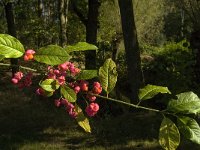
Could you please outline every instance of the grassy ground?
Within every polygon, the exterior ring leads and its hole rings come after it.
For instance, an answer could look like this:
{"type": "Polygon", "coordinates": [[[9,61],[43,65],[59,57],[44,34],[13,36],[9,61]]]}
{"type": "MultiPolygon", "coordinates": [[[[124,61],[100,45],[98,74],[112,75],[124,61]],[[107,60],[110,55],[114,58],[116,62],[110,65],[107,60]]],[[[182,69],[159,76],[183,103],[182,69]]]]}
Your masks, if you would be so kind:
{"type": "MultiPolygon", "coordinates": [[[[162,118],[158,115],[148,112],[132,113],[128,113],[115,117],[109,116],[103,119],[97,117],[91,121],[91,124],[93,132],[90,134],[85,133],[76,123],[75,121],[69,118],[62,109],[55,108],[50,99],[42,98],[29,94],[30,95],[25,95],[8,83],[0,83],[0,150],[64,150],[68,149],[73,150],[162,150],[157,140],[159,126],[162,118]]],[[[200,147],[183,140],[179,149],[182,150],[187,150],[191,149],[195,150],[199,150],[200,147]]]]}

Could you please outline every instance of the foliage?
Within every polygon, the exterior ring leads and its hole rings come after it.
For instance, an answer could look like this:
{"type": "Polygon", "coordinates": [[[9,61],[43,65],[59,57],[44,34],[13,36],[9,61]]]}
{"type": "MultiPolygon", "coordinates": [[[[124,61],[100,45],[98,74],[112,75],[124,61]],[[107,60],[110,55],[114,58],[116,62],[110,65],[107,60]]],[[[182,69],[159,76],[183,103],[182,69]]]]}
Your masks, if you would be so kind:
{"type": "Polygon", "coordinates": [[[116,66],[114,62],[114,61],[111,60],[113,59],[107,59],[102,67],[100,67],[99,72],[99,78],[102,85],[102,87],[106,92],[108,94],[113,90],[117,81],[117,77],[116,66]]]}
{"type": "MultiPolygon", "coordinates": [[[[45,96],[46,92],[51,94],[46,96],[52,96],[56,91],[60,91],[60,98],[55,100],[55,105],[59,107],[64,104],[66,110],[72,118],[75,118],[80,126],[87,132],[91,132],[89,121],[85,114],[86,114],[90,117],[94,116],[98,112],[99,108],[98,104],[94,102],[97,97],[127,105],[128,106],[136,108],[155,112],[162,115],[164,117],[160,127],[159,138],[159,142],[163,149],[168,150],[175,150],[179,146],[180,142],[180,135],[179,131],[188,139],[200,145],[200,128],[198,124],[193,116],[187,116],[190,114],[197,116],[200,112],[200,100],[197,95],[192,92],[187,92],[178,94],[176,99],[170,99],[166,110],[160,110],[142,106],[140,104],[145,100],[150,99],[160,93],[171,94],[167,87],[158,86],[152,85],[148,85],[139,91],[140,101],[137,105],[126,102],[108,97],[108,95],[114,88],[117,80],[117,76],[116,65],[111,59],[107,59],[103,65],[99,70],[99,73],[98,73],[101,84],[98,82],[93,82],[93,88],[89,89],[87,81],[81,80],[76,82],[76,76],[81,71],[73,65],[70,61],[68,63],[69,57],[65,58],[66,62],[63,63],[64,60],[60,61],[60,59],[52,59],[53,64],[49,61],[40,61],[52,57],[52,53],[57,56],[61,56],[61,49],[64,51],[63,56],[70,56],[67,52],[60,47],[50,45],[51,49],[49,50],[49,46],[43,47],[43,53],[41,52],[39,61],[48,65],[54,65],[58,64],[57,68],[54,66],[49,66],[47,72],[47,78],[43,77],[43,79],[39,82],[40,87],[37,91],[38,94],[45,96]],[[86,104],[85,113],[81,110],[83,106],[79,104],[78,94],[84,97],[85,95],[88,100],[85,101],[86,104]],[[99,95],[101,93],[102,89],[106,92],[107,96],[103,96],[99,95]],[[71,82],[66,82],[65,79],[71,80],[71,82]],[[174,121],[176,118],[177,122],[174,121]],[[49,51],[51,50],[51,54],[49,51]]],[[[32,73],[25,74],[25,75],[21,72],[17,72],[12,79],[12,82],[22,88],[30,86],[32,83],[31,79],[32,73]]],[[[1,34],[0,37],[10,41],[10,42],[4,44],[3,48],[0,47],[0,52],[4,51],[4,46],[10,46],[10,43],[16,43],[13,45],[20,45],[21,43],[17,40],[7,35],[1,34]]],[[[24,53],[28,60],[32,60],[37,54],[32,50],[28,50],[24,53]]],[[[35,71],[33,69],[21,66],[21,69],[25,69],[31,71],[35,71]]],[[[2,56],[6,57],[8,53],[1,53],[2,56]]],[[[79,48],[83,46],[85,51],[85,43],[81,46],[79,42],[79,48]]],[[[90,75],[91,79],[97,75],[90,75]]],[[[5,66],[9,64],[7,64],[0,64],[5,66]]],[[[11,58],[16,56],[10,55],[11,58]]],[[[88,48],[89,50],[91,45],[90,44],[88,48]]],[[[35,61],[38,61],[37,56],[35,61]]],[[[72,49],[76,48],[70,47],[72,49]]],[[[90,72],[93,74],[93,71],[90,72]]]]}
{"type": "Polygon", "coordinates": [[[191,49],[188,48],[189,44],[186,40],[184,40],[177,43],[173,42],[171,42],[165,45],[160,47],[156,47],[144,45],[142,48],[142,57],[141,55],[142,62],[142,66],[145,79],[147,83],[163,85],[167,86],[172,91],[176,93],[186,91],[192,88],[192,89],[197,90],[196,84],[194,82],[194,74],[193,67],[195,63],[194,55],[191,49]]]}
{"type": "Polygon", "coordinates": [[[159,142],[162,147],[167,150],[174,150],[179,146],[180,140],[180,136],[179,131],[175,124],[169,119],[168,118],[164,118],[162,122],[160,127],[159,138],[159,142]]]}

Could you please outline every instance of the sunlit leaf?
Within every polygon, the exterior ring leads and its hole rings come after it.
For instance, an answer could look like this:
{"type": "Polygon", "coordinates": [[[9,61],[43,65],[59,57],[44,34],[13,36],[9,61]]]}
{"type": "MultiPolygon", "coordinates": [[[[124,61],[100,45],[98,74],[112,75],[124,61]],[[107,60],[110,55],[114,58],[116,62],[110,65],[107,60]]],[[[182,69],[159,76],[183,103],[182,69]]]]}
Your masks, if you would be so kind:
{"type": "Polygon", "coordinates": [[[76,107],[76,111],[78,114],[77,118],[76,119],[80,127],[81,126],[85,131],[90,133],[91,131],[91,129],[88,118],[86,118],[82,111],[83,110],[79,107],[78,106],[77,104],[76,107]]]}
{"type": "Polygon", "coordinates": [[[43,81],[40,83],[40,85],[45,91],[52,92],[59,88],[59,86],[60,86],[56,80],[52,79],[47,79],[43,81]]]}
{"type": "Polygon", "coordinates": [[[50,65],[56,65],[61,64],[67,61],[69,61],[70,57],[70,56],[62,47],[55,45],[49,45],[41,48],[35,53],[34,58],[36,61],[50,65]]]}
{"type": "Polygon", "coordinates": [[[178,120],[178,127],[181,133],[188,139],[194,142],[195,143],[200,144],[200,128],[197,122],[193,119],[189,117],[179,117],[178,120]]]}
{"type": "Polygon", "coordinates": [[[75,102],[77,98],[76,94],[73,89],[72,89],[69,87],[65,85],[61,87],[61,93],[65,98],[66,99],[70,102],[75,102]]]}
{"type": "Polygon", "coordinates": [[[180,142],[180,136],[179,131],[175,124],[168,118],[164,118],[161,124],[159,134],[159,142],[162,147],[166,150],[177,150],[175,149],[179,146],[180,142]]]}
{"type": "Polygon", "coordinates": [[[77,75],[77,80],[86,80],[94,78],[98,76],[98,74],[97,70],[83,70],[83,72],[82,70],[78,76],[77,75]]]}
{"type": "Polygon", "coordinates": [[[102,67],[100,67],[99,72],[99,79],[103,89],[107,92],[107,94],[111,92],[114,88],[117,81],[117,78],[118,74],[117,76],[116,66],[115,62],[111,59],[107,59],[104,63],[102,67]]]}
{"type": "Polygon", "coordinates": [[[84,42],[78,42],[77,44],[70,46],[68,46],[64,49],[69,53],[75,51],[80,51],[93,50],[97,50],[98,48],[94,45],[84,42]]]}
{"type": "Polygon", "coordinates": [[[171,93],[168,89],[167,87],[158,86],[154,85],[149,85],[149,84],[143,88],[139,90],[139,99],[141,100],[145,100],[150,99],[156,95],[160,93],[166,93],[171,94],[171,93]]]}
{"type": "Polygon", "coordinates": [[[200,112],[200,100],[197,95],[192,92],[184,92],[186,93],[182,93],[177,95],[177,99],[172,99],[174,100],[169,101],[167,108],[167,110],[172,111],[177,113],[192,114],[196,114],[200,112]]]}
{"type": "Polygon", "coordinates": [[[25,52],[24,49],[23,45],[21,44],[19,40],[18,40],[14,37],[11,36],[7,34],[0,34],[0,55],[2,55],[6,58],[16,58],[21,57],[24,53],[25,52]]]}

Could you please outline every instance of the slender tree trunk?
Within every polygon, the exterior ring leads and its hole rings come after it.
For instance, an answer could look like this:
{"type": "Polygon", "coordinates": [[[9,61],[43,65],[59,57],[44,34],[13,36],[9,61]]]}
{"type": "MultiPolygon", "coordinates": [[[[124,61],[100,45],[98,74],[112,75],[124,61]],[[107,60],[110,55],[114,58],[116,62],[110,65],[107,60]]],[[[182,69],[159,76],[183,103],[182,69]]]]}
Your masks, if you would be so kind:
{"type": "MultiPolygon", "coordinates": [[[[38,25],[39,25],[44,22],[42,22],[43,16],[44,15],[42,15],[44,7],[43,4],[42,0],[38,0],[38,25]]],[[[36,38],[37,45],[38,50],[41,45],[42,41],[42,40],[40,32],[37,34],[37,40],[36,38]]]]}
{"type": "Polygon", "coordinates": [[[67,17],[68,10],[69,0],[59,0],[58,3],[59,18],[60,26],[59,40],[59,44],[62,46],[64,46],[67,42],[67,20],[68,22],[67,17]]]}
{"type": "MultiPolygon", "coordinates": [[[[86,42],[96,45],[97,43],[97,36],[98,22],[99,8],[100,4],[99,0],[88,0],[88,16],[86,26],[86,42]]],[[[85,65],[86,69],[96,69],[96,51],[94,50],[89,50],[91,51],[86,51],[85,56],[85,65]]]]}
{"type": "Polygon", "coordinates": [[[124,41],[126,56],[127,65],[128,69],[128,81],[130,84],[130,99],[132,100],[131,103],[137,103],[138,101],[138,94],[140,86],[142,80],[141,63],[140,57],[140,53],[137,36],[135,23],[134,16],[133,5],[132,0],[118,0],[120,10],[122,26],[124,41]]]}
{"type": "MultiPolygon", "coordinates": [[[[16,37],[16,31],[14,19],[13,9],[12,2],[7,2],[4,7],[5,7],[6,18],[7,22],[8,34],[12,35],[12,36],[16,37]]],[[[19,69],[19,67],[15,66],[13,67],[12,68],[12,74],[14,77],[14,73],[18,71],[19,69]]],[[[18,63],[18,59],[11,59],[11,64],[13,65],[17,65],[18,63]]]]}
{"type": "Polygon", "coordinates": [[[43,8],[43,4],[42,0],[38,0],[38,16],[39,18],[42,17],[43,8]]]}

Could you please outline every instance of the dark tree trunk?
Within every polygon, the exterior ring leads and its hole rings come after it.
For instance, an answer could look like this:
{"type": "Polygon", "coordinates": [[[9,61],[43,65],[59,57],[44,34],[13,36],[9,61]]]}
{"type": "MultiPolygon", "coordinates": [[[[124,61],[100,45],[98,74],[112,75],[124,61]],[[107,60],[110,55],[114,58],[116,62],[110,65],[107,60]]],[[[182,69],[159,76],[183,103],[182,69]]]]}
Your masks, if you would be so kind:
{"type": "MultiPolygon", "coordinates": [[[[16,31],[14,19],[13,9],[12,2],[7,2],[5,5],[5,10],[7,23],[8,33],[9,34],[15,37],[16,37],[16,31]]],[[[17,67],[18,63],[18,59],[11,59],[11,64],[15,66],[12,67],[12,73],[13,77],[15,75],[13,74],[19,70],[19,67],[17,67]]]]}
{"type": "Polygon", "coordinates": [[[124,41],[126,56],[127,65],[128,69],[128,81],[130,84],[130,95],[131,103],[137,103],[138,101],[138,94],[140,86],[142,79],[141,65],[140,52],[138,42],[136,29],[135,24],[134,16],[133,5],[132,0],[118,0],[120,10],[122,26],[124,41]]]}
{"type": "Polygon", "coordinates": [[[59,41],[60,46],[62,46],[66,45],[67,41],[67,20],[68,22],[67,18],[68,8],[69,0],[59,0],[58,3],[59,19],[60,26],[59,41]]]}
{"type": "Polygon", "coordinates": [[[195,63],[194,68],[195,78],[195,82],[199,84],[200,82],[200,30],[195,30],[197,31],[192,32],[190,40],[190,45],[194,52],[196,62],[195,63]]]}
{"type": "MultiPolygon", "coordinates": [[[[88,0],[88,16],[86,26],[86,42],[96,45],[97,41],[97,36],[98,22],[99,8],[100,4],[99,0],[88,0]]],[[[96,69],[96,51],[94,50],[89,50],[91,51],[86,51],[85,56],[85,65],[86,69],[96,69]]]]}

